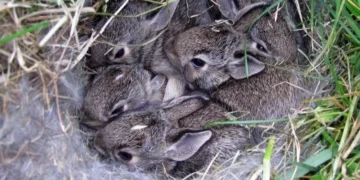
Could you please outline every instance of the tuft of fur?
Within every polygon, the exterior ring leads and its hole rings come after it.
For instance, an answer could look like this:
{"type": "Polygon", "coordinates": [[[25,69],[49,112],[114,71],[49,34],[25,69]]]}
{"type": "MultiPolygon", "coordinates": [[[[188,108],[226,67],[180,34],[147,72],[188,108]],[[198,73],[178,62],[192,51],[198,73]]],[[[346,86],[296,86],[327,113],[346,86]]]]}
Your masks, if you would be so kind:
{"type": "MultiPolygon", "coordinates": [[[[81,107],[83,86],[77,75],[69,73],[66,73],[58,77],[58,94],[47,92],[42,92],[38,85],[34,84],[32,76],[28,75],[24,76],[16,83],[8,84],[6,88],[0,91],[7,95],[1,97],[2,112],[0,114],[0,143],[1,151],[0,162],[1,166],[0,171],[0,176],[4,179],[110,179],[152,179],[151,176],[138,173],[130,173],[119,166],[111,165],[101,162],[98,156],[88,148],[86,139],[83,132],[79,129],[78,122],[78,118],[68,111],[74,111],[81,107]],[[58,97],[58,102],[56,99],[56,94],[58,97]],[[46,96],[50,98],[48,102],[46,96]]],[[[47,88],[54,93],[54,85],[47,88]]]]}

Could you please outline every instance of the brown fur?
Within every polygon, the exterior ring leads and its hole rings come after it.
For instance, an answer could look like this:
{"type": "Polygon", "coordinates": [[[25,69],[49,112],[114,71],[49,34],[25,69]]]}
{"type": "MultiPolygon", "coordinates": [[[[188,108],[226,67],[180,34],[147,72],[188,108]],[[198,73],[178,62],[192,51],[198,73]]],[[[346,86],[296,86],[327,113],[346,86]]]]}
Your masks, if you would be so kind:
{"type": "MultiPolygon", "coordinates": [[[[209,26],[196,27],[188,30],[174,38],[174,48],[169,50],[171,62],[182,71],[188,83],[196,88],[209,90],[215,100],[223,104],[233,111],[243,111],[249,115],[241,118],[258,119],[278,118],[287,116],[292,110],[290,109],[299,107],[302,100],[310,95],[307,90],[313,89],[313,82],[296,75],[293,71],[301,71],[301,67],[298,66],[298,60],[302,58],[299,56],[298,49],[303,47],[303,41],[297,38],[300,33],[292,31],[289,27],[288,17],[284,11],[280,11],[277,22],[272,15],[266,15],[259,20],[248,33],[248,31],[254,19],[256,19],[265,8],[258,8],[252,10],[239,19],[233,26],[225,25],[218,25],[219,32],[212,31],[209,26]],[[235,78],[231,78],[233,70],[240,72],[244,72],[245,67],[243,62],[233,56],[237,53],[244,56],[245,45],[247,49],[249,73],[249,77],[235,78]],[[200,58],[206,62],[206,69],[194,68],[190,61],[192,58],[200,58]],[[253,64],[254,58],[268,66],[263,69],[252,68],[253,64]],[[257,47],[261,45],[263,49],[257,47]]],[[[250,5],[255,1],[238,1],[240,9],[250,5]]],[[[220,4],[225,3],[232,3],[232,1],[221,1],[220,4]]],[[[285,7],[291,10],[291,5],[285,7]]]]}
{"type": "MultiPolygon", "coordinates": [[[[144,64],[145,68],[159,74],[163,74],[169,79],[164,98],[165,101],[178,97],[184,94],[185,90],[185,85],[182,76],[169,62],[163,50],[164,40],[169,38],[182,31],[191,27],[202,24],[209,24],[212,20],[207,11],[208,7],[207,0],[180,0],[170,4],[169,7],[178,2],[175,12],[170,9],[170,14],[164,6],[153,18],[151,13],[135,18],[125,18],[115,19],[104,33],[104,39],[115,46],[113,50],[109,51],[111,46],[106,43],[96,45],[91,48],[91,60],[89,64],[92,66],[111,64],[127,64],[140,63],[144,64]],[[163,30],[167,31],[155,40],[152,40],[163,30]],[[167,29],[164,23],[172,19],[167,29]],[[109,54],[105,55],[108,50],[109,54]]],[[[130,1],[121,14],[130,15],[134,15],[142,13],[156,6],[144,2],[130,1]]],[[[98,24],[96,29],[100,29],[106,21],[106,18],[98,24]]]]}
{"type": "Polygon", "coordinates": [[[161,87],[165,80],[165,78],[152,78],[151,72],[144,70],[141,66],[127,65],[114,65],[108,67],[104,70],[88,85],[84,99],[83,109],[84,115],[82,123],[86,124],[93,127],[101,126],[108,121],[116,116],[118,116],[127,111],[139,110],[149,108],[149,106],[153,106],[160,105],[162,98],[161,87]]]}
{"type": "MultiPolygon", "coordinates": [[[[239,126],[220,126],[208,129],[203,129],[204,125],[210,122],[226,119],[223,114],[227,111],[215,103],[205,104],[193,114],[187,116],[182,111],[171,115],[167,112],[175,112],[171,110],[163,110],[128,113],[114,121],[98,132],[95,138],[95,145],[99,151],[115,160],[125,164],[131,169],[135,167],[146,172],[156,172],[160,177],[164,178],[165,172],[174,177],[183,177],[191,173],[205,168],[218,153],[218,156],[214,162],[215,166],[220,164],[234,156],[238,150],[242,150],[250,147],[256,144],[259,140],[259,136],[251,131],[239,126]],[[121,156],[115,153],[124,152],[131,154],[131,160],[124,160],[121,156]],[[179,127],[175,126],[173,122],[169,122],[169,118],[173,118],[178,119],[179,127]],[[130,130],[139,125],[146,125],[145,128],[137,130],[130,130]],[[203,140],[203,133],[210,133],[210,139],[203,140]],[[201,145],[194,151],[187,148],[201,145]],[[186,141],[181,140],[187,137],[186,141]],[[188,158],[182,159],[185,155],[188,158]],[[188,149],[184,151],[181,149],[188,149]],[[170,147],[176,147],[175,149],[170,147]]],[[[174,107],[176,109],[187,109],[187,102],[174,107]]],[[[249,169],[244,169],[244,171],[249,171],[249,169]]]]}
{"type": "MultiPolygon", "coordinates": [[[[303,42],[297,39],[297,33],[290,30],[286,21],[286,17],[282,10],[276,22],[272,16],[268,15],[260,19],[253,27],[252,32],[256,38],[258,38],[265,42],[268,50],[274,58],[258,57],[260,61],[264,62],[268,65],[264,71],[252,77],[240,81],[230,80],[222,86],[215,90],[212,96],[217,100],[229,106],[233,110],[239,110],[244,112],[248,116],[241,117],[247,119],[275,119],[285,117],[294,112],[295,108],[299,108],[302,100],[311,96],[314,89],[314,82],[310,80],[295,74],[296,71],[303,70],[297,65],[300,58],[297,49],[303,47],[303,42]]],[[[249,22],[257,17],[262,12],[262,8],[245,15],[235,26],[236,29],[240,30],[249,25],[249,22]]]]}

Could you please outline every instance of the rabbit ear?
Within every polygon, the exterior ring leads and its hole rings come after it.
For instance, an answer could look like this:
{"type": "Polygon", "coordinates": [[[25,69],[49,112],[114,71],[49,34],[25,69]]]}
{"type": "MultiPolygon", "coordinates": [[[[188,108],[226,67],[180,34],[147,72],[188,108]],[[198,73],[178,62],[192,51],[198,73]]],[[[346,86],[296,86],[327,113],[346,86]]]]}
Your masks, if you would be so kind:
{"type": "Polygon", "coordinates": [[[153,92],[160,91],[162,87],[165,83],[166,77],[162,75],[157,75],[151,80],[150,85],[152,93],[153,92]]]}
{"type": "Polygon", "coordinates": [[[170,22],[173,16],[178,4],[180,0],[177,0],[172,2],[166,6],[160,9],[150,20],[150,25],[155,31],[159,31],[165,28],[170,22]]]}
{"type": "Polygon", "coordinates": [[[181,135],[181,137],[177,140],[166,149],[166,156],[171,159],[175,161],[183,161],[188,159],[194,155],[211,137],[212,136],[212,132],[208,130],[204,131],[196,132],[187,132],[181,135]]]}
{"type": "Polygon", "coordinates": [[[232,78],[237,79],[241,79],[246,78],[259,73],[260,72],[264,70],[265,66],[265,64],[255,59],[250,56],[248,56],[247,59],[247,64],[248,72],[246,72],[246,67],[245,58],[242,58],[231,62],[227,65],[227,69],[232,78]]]}
{"type": "Polygon", "coordinates": [[[166,77],[162,75],[157,75],[151,80],[150,85],[150,86],[152,101],[155,102],[161,102],[163,98],[163,92],[161,90],[166,81],[166,77]]]}
{"type": "Polygon", "coordinates": [[[166,55],[171,63],[175,66],[173,67],[181,67],[180,61],[178,59],[178,54],[176,53],[174,45],[175,39],[174,37],[171,37],[167,40],[166,41],[164,46],[164,50],[166,54],[166,55]]]}
{"type": "Polygon", "coordinates": [[[216,1],[219,6],[219,9],[222,15],[227,18],[231,20],[234,20],[238,11],[239,4],[238,4],[237,0],[218,0],[216,1]]]}
{"type": "Polygon", "coordinates": [[[161,106],[162,109],[166,109],[166,115],[169,121],[174,123],[175,125],[181,119],[188,116],[201,109],[210,99],[208,95],[204,93],[200,92],[193,92],[189,94],[188,95],[179,97],[172,100],[168,101],[162,103],[161,106]]]}
{"type": "Polygon", "coordinates": [[[250,11],[255,8],[269,4],[266,2],[259,2],[248,5],[241,9],[239,9],[239,5],[240,7],[238,0],[217,0],[217,2],[219,5],[219,9],[222,15],[230,20],[231,20],[234,22],[238,21],[243,16],[250,11]]]}
{"type": "Polygon", "coordinates": [[[206,101],[210,100],[208,95],[204,93],[199,91],[195,91],[187,95],[178,97],[178,98],[173,99],[169,101],[163,102],[161,106],[163,108],[168,109],[166,108],[171,108],[178,105],[190,100],[196,99],[202,101],[206,101]]]}
{"type": "Polygon", "coordinates": [[[246,6],[242,9],[237,12],[235,18],[232,20],[235,22],[242,18],[245,14],[254,9],[262,6],[268,5],[268,3],[266,2],[259,2],[257,3],[251,4],[246,6]]]}

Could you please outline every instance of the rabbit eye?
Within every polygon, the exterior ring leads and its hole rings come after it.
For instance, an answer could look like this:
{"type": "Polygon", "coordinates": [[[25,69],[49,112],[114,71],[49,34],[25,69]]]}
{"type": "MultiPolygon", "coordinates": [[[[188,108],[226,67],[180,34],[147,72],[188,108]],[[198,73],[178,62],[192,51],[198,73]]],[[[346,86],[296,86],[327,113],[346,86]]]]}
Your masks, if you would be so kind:
{"type": "Polygon", "coordinates": [[[257,42],[256,48],[261,51],[265,53],[267,53],[267,51],[265,47],[258,43],[257,42]]]}
{"type": "Polygon", "coordinates": [[[243,58],[244,57],[244,53],[241,51],[236,51],[234,54],[234,58],[236,59],[243,58]]]}
{"type": "Polygon", "coordinates": [[[118,50],[115,55],[115,58],[119,58],[123,57],[125,53],[125,49],[123,48],[122,48],[118,50]]]}
{"type": "Polygon", "coordinates": [[[195,58],[191,60],[191,62],[195,68],[199,68],[204,66],[206,63],[206,62],[198,58],[195,58]]]}
{"type": "Polygon", "coordinates": [[[127,161],[131,161],[133,157],[132,154],[128,153],[129,152],[119,151],[118,153],[118,157],[124,161],[129,162],[127,161]]]}
{"type": "Polygon", "coordinates": [[[113,115],[117,115],[123,113],[124,111],[124,106],[121,106],[117,107],[117,108],[113,110],[111,114],[113,115]]]}

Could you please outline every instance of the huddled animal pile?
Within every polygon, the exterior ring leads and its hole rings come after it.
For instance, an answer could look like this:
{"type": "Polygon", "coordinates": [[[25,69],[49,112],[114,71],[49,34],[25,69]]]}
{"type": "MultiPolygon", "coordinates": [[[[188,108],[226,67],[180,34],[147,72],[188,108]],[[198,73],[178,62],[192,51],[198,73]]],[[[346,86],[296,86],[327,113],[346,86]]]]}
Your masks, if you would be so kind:
{"type": "MultiPolygon", "coordinates": [[[[249,128],[237,125],[221,125],[204,128],[208,123],[227,120],[229,113],[238,120],[252,120],[286,118],[294,109],[300,107],[302,100],[311,96],[315,83],[295,74],[294,71],[301,71],[299,49],[306,53],[305,44],[300,31],[294,31],[296,22],[295,9],[290,1],[284,2],[275,22],[274,17],[267,13],[257,20],[260,15],[272,2],[257,0],[171,0],[168,5],[150,13],[143,13],[155,8],[155,4],[138,0],[127,2],[120,14],[121,18],[114,18],[97,43],[92,46],[86,63],[89,68],[97,72],[90,77],[86,89],[82,111],[84,115],[81,120],[82,126],[94,135],[93,146],[105,159],[111,159],[110,163],[117,163],[131,169],[156,174],[160,177],[184,177],[191,173],[205,169],[211,164],[218,166],[235,156],[238,151],[243,151],[260,143],[268,134],[286,130],[284,124],[278,124],[270,131],[256,127],[249,128]]],[[[108,11],[113,14],[124,2],[115,0],[108,3],[108,11]]],[[[103,17],[95,26],[95,30],[100,30],[109,19],[103,17]]],[[[245,174],[252,170],[248,168],[238,170],[245,174]]]]}
{"type": "MultiPolygon", "coordinates": [[[[263,129],[229,125],[204,128],[207,123],[229,119],[227,113],[236,112],[238,120],[253,119],[272,119],[286,117],[292,109],[300,106],[303,99],[310,96],[314,83],[294,74],[293,70],[300,70],[298,49],[304,49],[304,43],[299,32],[293,31],[295,21],[294,8],[290,1],[285,4],[276,22],[273,17],[266,15],[254,21],[271,2],[243,0],[225,0],[213,2],[205,0],[175,0],[159,10],[136,17],[115,18],[110,24],[99,42],[91,48],[87,65],[98,73],[91,76],[86,92],[83,107],[84,116],[81,122],[87,129],[94,132],[94,146],[99,153],[130,168],[135,168],[145,172],[155,172],[161,176],[183,177],[191,173],[207,167],[211,163],[218,165],[235,156],[236,152],[257,145],[266,135],[263,129]]],[[[135,16],[155,7],[154,4],[141,1],[129,1],[121,12],[122,16],[135,16]]],[[[123,2],[111,1],[109,11],[114,12],[123,2]]],[[[108,19],[102,19],[97,24],[95,29],[100,29],[108,19]]],[[[281,124],[277,128],[285,128],[281,124]]]]}
{"type": "MultiPolygon", "coordinates": [[[[93,28],[98,33],[106,26],[105,30],[91,47],[87,57],[71,70],[63,73],[53,73],[39,64],[39,71],[23,73],[9,73],[1,79],[0,95],[0,179],[169,179],[186,177],[208,179],[251,179],[257,179],[268,137],[275,136],[276,140],[272,162],[275,169],[284,164],[282,146],[293,132],[287,127],[288,123],[266,123],[258,125],[223,125],[207,126],[212,122],[230,120],[244,121],[286,118],[302,106],[301,101],[315,95],[316,82],[298,75],[307,65],[300,54],[306,54],[306,43],[300,31],[296,29],[296,11],[291,1],[284,0],[274,9],[257,19],[275,1],[267,0],[169,0],[166,6],[158,8],[159,1],[139,0],[108,0],[107,13],[121,12],[107,24],[111,17],[103,16],[95,20],[93,28]]],[[[70,58],[72,54],[63,53],[63,46],[51,46],[51,50],[43,49],[46,54],[54,54],[54,59],[62,60],[65,56],[70,58]],[[60,51],[62,57],[55,57],[60,51]]],[[[61,35],[53,38],[64,40],[61,35]]],[[[94,0],[85,1],[91,4],[94,0]]]]}

